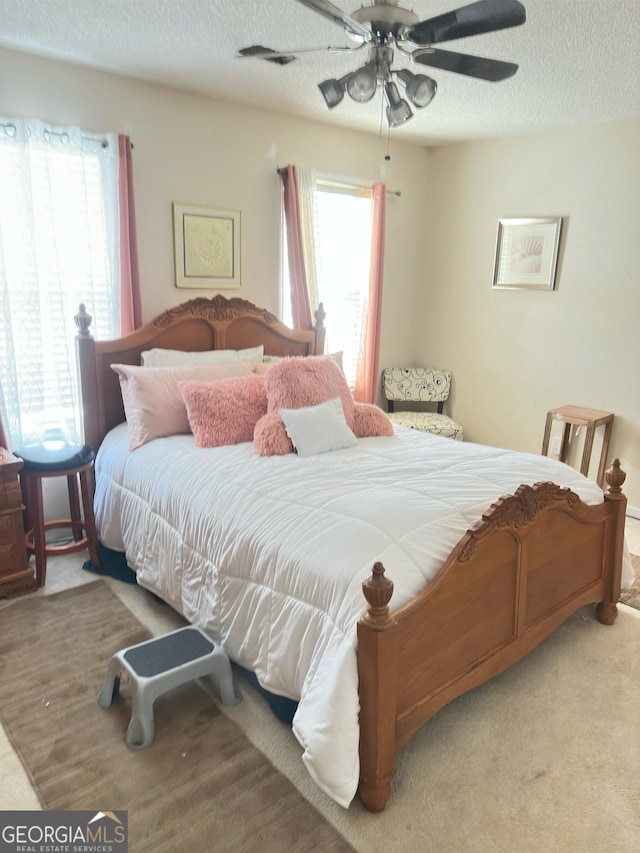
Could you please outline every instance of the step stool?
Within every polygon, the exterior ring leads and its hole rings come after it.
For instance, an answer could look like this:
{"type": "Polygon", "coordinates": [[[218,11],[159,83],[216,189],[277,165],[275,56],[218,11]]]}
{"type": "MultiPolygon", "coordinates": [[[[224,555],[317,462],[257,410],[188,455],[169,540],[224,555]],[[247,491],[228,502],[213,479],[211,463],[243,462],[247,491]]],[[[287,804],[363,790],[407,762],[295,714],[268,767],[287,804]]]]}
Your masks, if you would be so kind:
{"type": "Polygon", "coordinates": [[[150,745],[154,738],[153,704],[157,697],[177,687],[201,678],[212,677],[217,685],[222,704],[228,706],[237,704],[242,698],[234,680],[229,660],[222,646],[212,641],[196,626],[186,626],[162,636],[128,647],[114,654],[109,662],[107,674],[97,701],[99,706],[106,709],[120,690],[121,674],[123,670],[130,675],[130,685],[127,690],[132,696],[132,716],[128,727],[126,741],[130,748],[141,749],[150,745]]]}

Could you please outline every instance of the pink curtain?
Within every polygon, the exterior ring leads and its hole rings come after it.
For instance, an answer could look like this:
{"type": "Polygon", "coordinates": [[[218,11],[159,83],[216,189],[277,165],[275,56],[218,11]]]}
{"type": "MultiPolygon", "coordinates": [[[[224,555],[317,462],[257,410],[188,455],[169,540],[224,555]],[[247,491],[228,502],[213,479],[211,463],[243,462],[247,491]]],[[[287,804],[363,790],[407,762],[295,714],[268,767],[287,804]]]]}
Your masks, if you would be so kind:
{"type": "Polygon", "coordinates": [[[376,403],[379,381],[379,361],[384,263],[386,208],[386,185],[378,182],[373,186],[372,201],[372,235],[368,306],[363,337],[363,349],[359,356],[354,397],[359,402],[376,403]]]}
{"type": "Polygon", "coordinates": [[[291,286],[291,300],[293,324],[294,329],[305,330],[313,328],[313,323],[308,292],[303,250],[298,189],[297,171],[295,166],[289,165],[280,171],[283,188],[283,194],[285,218],[285,225],[287,232],[289,271],[291,286]]]}
{"type": "Polygon", "coordinates": [[[121,277],[121,334],[128,334],[143,325],[141,292],[139,268],[134,186],[133,179],[132,147],[130,137],[119,134],[119,197],[120,219],[120,255],[121,277]]]}

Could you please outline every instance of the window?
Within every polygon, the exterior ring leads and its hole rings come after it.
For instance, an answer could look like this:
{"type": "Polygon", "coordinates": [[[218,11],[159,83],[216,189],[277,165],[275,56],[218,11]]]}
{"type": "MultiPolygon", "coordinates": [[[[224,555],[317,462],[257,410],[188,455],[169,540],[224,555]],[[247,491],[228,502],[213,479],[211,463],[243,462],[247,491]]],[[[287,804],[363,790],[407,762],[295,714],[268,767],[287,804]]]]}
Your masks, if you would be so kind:
{"type": "Polygon", "coordinates": [[[96,337],[111,338],[120,334],[117,179],[118,173],[118,148],[115,134],[97,138],[74,128],[47,128],[42,122],[0,119],[0,410],[13,447],[50,439],[81,440],[73,319],[82,301],[93,318],[92,331],[96,337]]]}
{"type": "MultiPolygon", "coordinates": [[[[345,374],[351,390],[355,387],[357,365],[363,331],[364,314],[368,297],[370,272],[372,195],[370,189],[334,182],[317,176],[313,193],[313,231],[318,300],[322,302],[327,315],[326,351],[331,352],[342,351],[345,374]]],[[[283,321],[291,325],[291,312],[285,229],[283,289],[283,321]]]]}

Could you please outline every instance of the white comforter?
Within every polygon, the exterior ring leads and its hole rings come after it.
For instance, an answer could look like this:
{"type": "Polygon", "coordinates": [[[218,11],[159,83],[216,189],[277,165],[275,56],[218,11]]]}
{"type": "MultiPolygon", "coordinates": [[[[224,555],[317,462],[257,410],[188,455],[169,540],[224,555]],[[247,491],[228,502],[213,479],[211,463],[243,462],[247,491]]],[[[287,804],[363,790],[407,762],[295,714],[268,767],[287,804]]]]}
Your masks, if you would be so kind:
{"type": "Polygon", "coordinates": [[[125,424],[108,434],[97,457],[96,519],[102,543],[124,552],[141,585],[158,594],[184,616],[221,641],[232,659],[252,670],[268,691],[300,701],[292,727],[304,750],[303,761],[320,788],[345,807],[355,795],[359,777],[356,624],[365,606],[361,586],[376,559],[383,562],[395,586],[392,607],[400,607],[429,582],[457,542],[495,500],[523,484],[547,479],[571,488],[589,505],[603,501],[601,488],[569,467],[552,459],[440,438],[397,427],[395,437],[360,439],[355,447],[311,457],[258,457],[251,444],[199,450],[190,434],[156,440],[129,453],[125,424]]]}

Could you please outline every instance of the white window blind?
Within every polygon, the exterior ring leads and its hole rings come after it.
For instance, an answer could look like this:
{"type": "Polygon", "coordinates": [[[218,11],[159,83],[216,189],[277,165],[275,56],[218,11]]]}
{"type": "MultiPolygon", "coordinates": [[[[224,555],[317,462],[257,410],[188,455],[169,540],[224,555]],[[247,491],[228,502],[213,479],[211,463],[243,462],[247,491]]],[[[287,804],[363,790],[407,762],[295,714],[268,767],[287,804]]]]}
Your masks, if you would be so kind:
{"type": "Polygon", "coordinates": [[[0,407],[12,447],[52,439],[81,440],[74,318],[82,301],[93,318],[92,331],[96,338],[112,338],[120,333],[117,182],[118,174],[117,136],[110,134],[95,138],[77,128],[50,128],[37,121],[0,119],[0,384],[0,407]]]}
{"type": "MultiPolygon", "coordinates": [[[[355,386],[358,359],[362,342],[364,314],[368,297],[371,255],[372,197],[370,189],[317,177],[314,192],[313,220],[314,226],[315,262],[318,298],[323,303],[327,316],[326,351],[331,352],[342,351],[345,375],[352,390],[355,386]]],[[[290,293],[285,232],[283,291],[283,318],[285,323],[291,324],[290,293]]]]}

